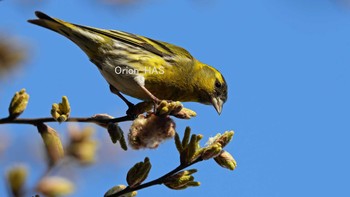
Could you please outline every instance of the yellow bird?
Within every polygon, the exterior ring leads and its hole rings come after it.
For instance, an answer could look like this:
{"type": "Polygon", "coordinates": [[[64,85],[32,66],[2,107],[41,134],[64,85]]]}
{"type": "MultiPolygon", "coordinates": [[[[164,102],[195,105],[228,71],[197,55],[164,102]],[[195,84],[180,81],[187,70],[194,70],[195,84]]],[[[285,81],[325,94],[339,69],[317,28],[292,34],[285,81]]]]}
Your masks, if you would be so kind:
{"type": "Polygon", "coordinates": [[[121,31],[101,29],[69,23],[59,19],[51,17],[41,12],[34,12],[39,19],[28,20],[28,22],[50,29],[66,37],[75,43],[87,54],[89,58],[98,68],[100,72],[109,84],[111,91],[119,96],[131,109],[133,106],[121,93],[143,100],[150,100],[159,103],[160,99],[187,102],[197,102],[205,104],[212,104],[219,114],[222,112],[223,105],[227,99],[227,85],[224,78],[220,72],[214,68],[197,60],[186,50],[172,44],[121,31]]]}

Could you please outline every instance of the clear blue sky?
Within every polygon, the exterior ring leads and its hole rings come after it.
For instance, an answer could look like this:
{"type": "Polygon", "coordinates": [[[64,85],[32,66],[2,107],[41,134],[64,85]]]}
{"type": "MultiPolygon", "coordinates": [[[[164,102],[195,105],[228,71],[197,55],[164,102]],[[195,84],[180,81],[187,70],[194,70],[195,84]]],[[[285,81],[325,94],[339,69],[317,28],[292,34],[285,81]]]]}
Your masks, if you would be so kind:
{"type": "MultiPolygon", "coordinates": [[[[308,1],[302,0],[235,0],[201,1],[195,0],[177,1],[145,0],[137,7],[124,10],[101,5],[93,1],[32,1],[32,5],[20,6],[19,1],[3,0],[0,4],[0,30],[6,33],[15,35],[24,40],[32,47],[31,58],[20,74],[12,76],[11,80],[2,81],[0,88],[0,115],[5,117],[8,103],[14,93],[24,86],[31,95],[30,105],[22,117],[37,117],[48,116],[51,104],[58,101],[62,95],[67,95],[72,103],[72,116],[87,116],[97,113],[108,113],[115,116],[122,115],[126,108],[122,102],[109,92],[108,87],[98,71],[78,47],[65,38],[45,29],[30,24],[25,21],[34,17],[34,11],[39,10],[71,22],[97,27],[122,30],[173,43],[187,48],[195,57],[218,68],[225,76],[229,89],[229,98],[220,117],[212,107],[187,102],[186,106],[197,111],[198,117],[189,121],[176,121],[180,134],[188,124],[195,132],[203,134],[207,138],[225,130],[236,130],[233,142],[226,148],[237,159],[238,167],[233,173],[221,168],[211,161],[196,165],[199,171],[195,177],[203,186],[182,191],[172,191],[160,185],[140,191],[139,196],[232,196],[239,197],[350,196],[349,184],[350,94],[350,11],[331,0],[308,1]]],[[[154,167],[150,178],[159,176],[178,165],[173,141],[168,141],[157,150],[132,152],[131,156],[109,155],[116,158],[113,162],[100,164],[96,167],[76,170],[76,180],[84,179],[78,185],[78,191],[72,196],[100,196],[111,186],[125,182],[127,167],[149,155],[154,167]]],[[[28,126],[1,126],[0,130],[9,130],[15,142],[30,141],[40,142],[35,129],[28,126]]],[[[12,161],[27,161],[22,157],[26,149],[20,150],[19,155],[10,157],[0,156],[1,175],[12,161]]],[[[31,165],[30,168],[34,177],[44,168],[31,165]]],[[[53,124],[64,135],[66,127],[53,124]]],[[[0,195],[6,193],[1,180],[0,195]]],[[[98,130],[99,136],[107,135],[103,130],[98,130]]],[[[127,129],[128,124],[122,126],[127,129]]]]}

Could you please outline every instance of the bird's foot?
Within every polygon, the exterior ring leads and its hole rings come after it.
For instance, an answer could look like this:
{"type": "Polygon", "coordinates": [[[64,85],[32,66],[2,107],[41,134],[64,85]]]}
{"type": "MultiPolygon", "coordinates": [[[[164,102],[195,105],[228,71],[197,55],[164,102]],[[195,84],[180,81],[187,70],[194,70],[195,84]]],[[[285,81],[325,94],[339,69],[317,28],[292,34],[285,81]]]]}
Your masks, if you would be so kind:
{"type": "Polygon", "coordinates": [[[126,112],[126,115],[131,118],[134,119],[136,118],[138,114],[136,113],[136,109],[134,104],[130,105],[128,105],[128,108],[126,112]]]}

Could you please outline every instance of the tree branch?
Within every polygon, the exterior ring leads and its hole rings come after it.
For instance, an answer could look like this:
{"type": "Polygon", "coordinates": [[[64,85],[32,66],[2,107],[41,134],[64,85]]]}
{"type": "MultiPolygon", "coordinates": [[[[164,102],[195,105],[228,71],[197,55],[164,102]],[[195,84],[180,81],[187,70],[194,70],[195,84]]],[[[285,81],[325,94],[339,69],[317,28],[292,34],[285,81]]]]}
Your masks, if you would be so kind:
{"type": "Polygon", "coordinates": [[[111,195],[105,197],[118,197],[124,194],[139,190],[152,186],[160,184],[164,184],[162,183],[169,177],[182,170],[203,160],[200,156],[199,158],[192,162],[188,164],[182,164],[177,167],[171,171],[164,175],[154,180],[147,182],[136,187],[130,188],[129,186],[124,189],[123,190],[111,195]]]}
{"type": "MultiPolygon", "coordinates": [[[[74,117],[68,118],[65,122],[86,122],[98,124],[106,124],[111,122],[114,123],[129,121],[134,120],[134,118],[129,116],[122,116],[122,117],[107,119],[98,118],[92,117],[74,117]]],[[[17,118],[19,119],[4,118],[0,119],[0,124],[28,124],[36,126],[36,125],[47,122],[56,122],[58,121],[51,117],[46,117],[44,118],[17,118]]]]}

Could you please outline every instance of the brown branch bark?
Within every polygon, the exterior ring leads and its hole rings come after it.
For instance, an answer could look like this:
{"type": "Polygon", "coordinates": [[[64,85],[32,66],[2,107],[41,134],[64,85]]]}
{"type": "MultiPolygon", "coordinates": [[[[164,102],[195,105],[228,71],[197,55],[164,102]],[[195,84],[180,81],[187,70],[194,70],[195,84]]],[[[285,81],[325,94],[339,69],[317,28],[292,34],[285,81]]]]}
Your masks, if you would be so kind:
{"type": "Polygon", "coordinates": [[[130,188],[129,186],[124,189],[123,190],[111,195],[104,197],[118,197],[124,194],[139,190],[156,185],[163,184],[164,181],[169,177],[186,168],[204,160],[200,157],[199,158],[192,162],[188,164],[182,164],[177,167],[171,171],[164,175],[158,178],[148,182],[142,184],[136,187],[130,188]]]}
{"type": "MultiPolygon", "coordinates": [[[[69,118],[64,122],[82,122],[87,123],[104,124],[111,123],[109,122],[115,123],[129,121],[130,121],[135,119],[129,116],[123,116],[121,117],[109,119],[105,119],[90,117],[73,117],[69,118]]],[[[37,125],[42,123],[51,122],[56,122],[58,121],[51,117],[46,117],[42,118],[16,118],[18,119],[4,118],[0,119],[0,124],[27,124],[36,126],[37,125]]]]}

